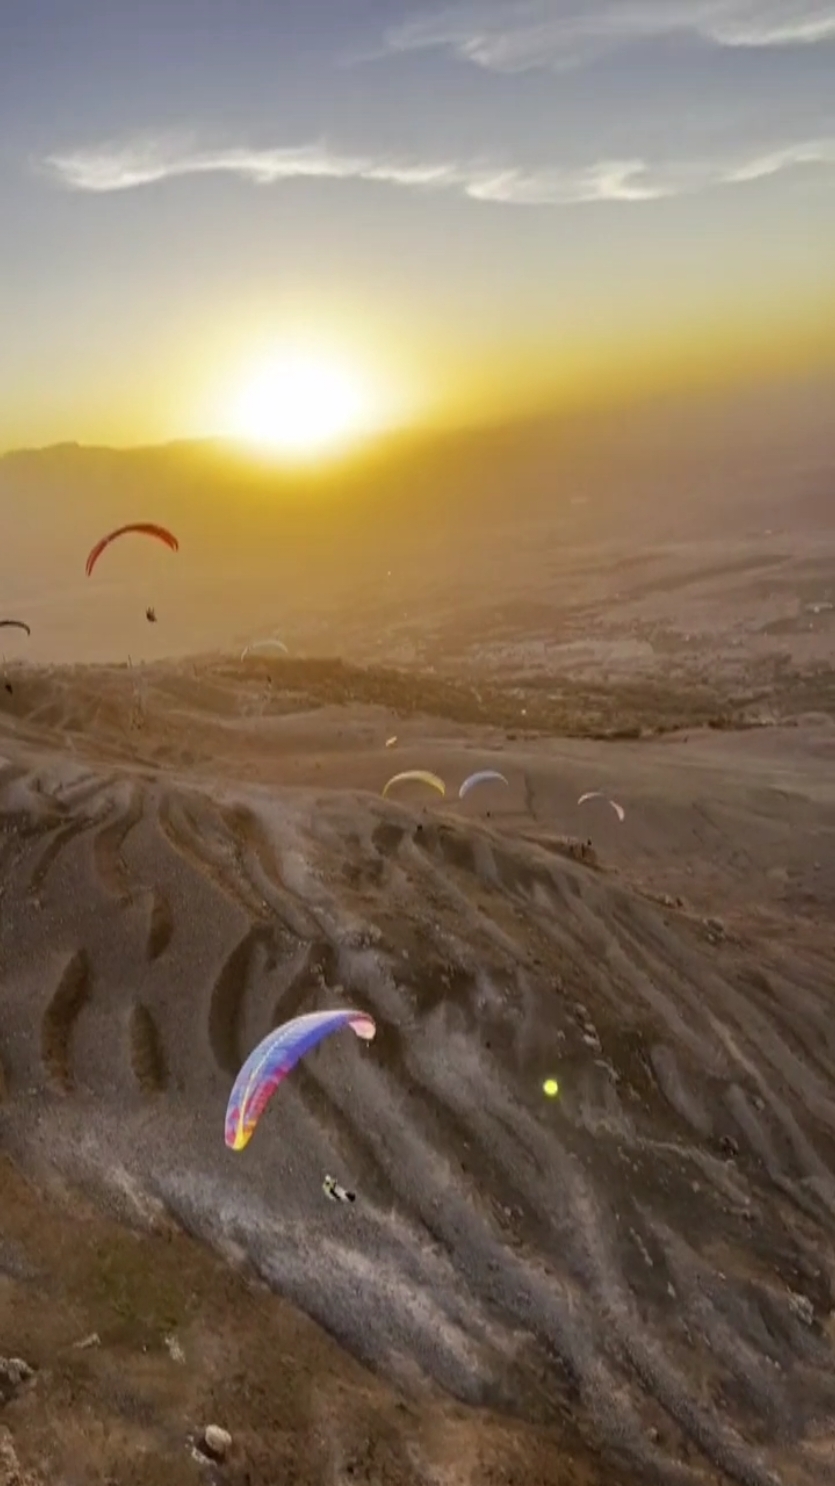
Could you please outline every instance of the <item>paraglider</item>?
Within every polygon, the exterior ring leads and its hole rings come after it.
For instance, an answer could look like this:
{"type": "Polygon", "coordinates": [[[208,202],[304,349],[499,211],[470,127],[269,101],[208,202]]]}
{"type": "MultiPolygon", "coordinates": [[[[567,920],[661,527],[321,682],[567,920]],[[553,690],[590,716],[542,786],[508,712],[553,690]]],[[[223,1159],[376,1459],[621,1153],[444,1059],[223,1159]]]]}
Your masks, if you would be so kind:
{"type": "Polygon", "coordinates": [[[356,1199],[355,1193],[348,1190],[338,1182],[331,1176],[326,1174],[323,1181],[322,1185],[324,1193],[330,1200],[353,1203],[356,1199]]]}
{"type": "Polygon", "coordinates": [[[495,781],[509,785],[508,779],[497,770],[488,769],[475,772],[466,778],[459,788],[459,798],[463,799],[477,784],[495,781]]]}
{"type": "Polygon", "coordinates": [[[356,1035],[365,1040],[372,1040],[377,1032],[374,1020],[362,1011],[341,1009],[306,1014],[296,1017],[270,1032],[251,1053],[237,1075],[228,1102],[225,1121],[225,1144],[233,1150],[241,1150],[246,1146],[274,1092],[300,1059],[324,1038],[345,1026],[350,1026],[356,1035]]]}
{"type": "MultiPolygon", "coordinates": [[[[0,622],[0,627],[7,628],[18,628],[24,631],[27,636],[31,636],[31,630],[29,626],[26,622],[15,619],[2,619],[0,622]]],[[[4,679],[4,686],[6,691],[9,695],[13,695],[13,688],[11,683],[6,679],[4,679]]]]}
{"type": "Polygon", "coordinates": [[[101,555],[112,542],[125,534],[134,533],[153,537],[163,542],[173,551],[179,551],[179,540],[167,529],[157,524],[144,522],[127,524],[114,530],[99,540],[91,550],[86,561],[86,575],[90,577],[101,555]]]}
{"type": "Polygon", "coordinates": [[[625,812],[622,806],[615,801],[606,796],[600,791],[593,791],[585,793],[579,797],[577,804],[581,805],[589,800],[597,798],[604,799],[612,807],[621,823],[625,818],[625,812]]]}
{"type": "Polygon", "coordinates": [[[422,770],[409,770],[394,775],[388,781],[382,791],[382,796],[386,797],[391,787],[397,783],[411,781],[424,783],[438,791],[441,795],[445,797],[445,784],[439,776],[431,772],[422,770]]]}
{"type": "Polygon", "coordinates": [[[277,650],[284,654],[288,654],[288,648],[284,642],[277,638],[270,638],[259,641],[256,641],[246,646],[242,652],[241,657],[242,662],[249,654],[257,654],[266,651],[272,651],[277,650]]]}

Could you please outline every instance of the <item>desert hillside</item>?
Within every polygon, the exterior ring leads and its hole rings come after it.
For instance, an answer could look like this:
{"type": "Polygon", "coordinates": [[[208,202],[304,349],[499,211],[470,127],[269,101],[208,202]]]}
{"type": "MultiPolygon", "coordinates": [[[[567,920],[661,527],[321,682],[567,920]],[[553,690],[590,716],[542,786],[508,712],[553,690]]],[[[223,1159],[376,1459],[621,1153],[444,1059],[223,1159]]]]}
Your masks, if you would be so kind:
{"type": "Polygon", "coordinates": [[[5,612],[32,630],[3,629],[0,703],[0,1139],[5,1157],[0,1225],[0,1478],[32,1486],[206,1480],[245,1483],[662,1483],[813,1486],[834,1469],[835,1036],[831,1012],[835,885],[835,542],[832,439],[803,407],[762,438],[762,420],[606,424],[606,444],[544,428],[397,451],[345,476],[351,498],[279,489],[200,448],[120,453],[64,448],[0,461],[5,612]],[[223,1118],[236,1069],[269,1028],[301,1011],[353,1005],[376,1018],[373,1043],[337,1035],[308,1056],[279,1090],[243,1153],[225,1148],[223,1118]],[[85,578],[88,545],[111,524],[139,515],[177,528],[180,550],[128,536],[85,578]],[[390,774],[431,769],[446,793],[408,782],[381,796],[390,774]],[[231,1434],[222,1463],[200,1453],[206,1424],[231,1434]],[[357,1194],[353,1205],[326,1201],[326,1173],[357,1194]],[[505,779],[458,793],[477,769],[498,769],[505,779]]]}
{"type": "MultiPolygon", "coordinates": [[[[489,1480],[487,1458],[516,1481],[505,1447],[542,1481],[578,1479],[586,1447],[639,1480],[819,1481],[831,1446],[832,1348],[833,1061],[829,1010],[835,821],[832,724],[679,734],[630,742],[554,739],[337,694],[330,703],[314,666],[308,695],[297,667],[223,658],[148,666],[19,672],[3,701],[2,790],[3,1145],[38,1180],[80,1191],[130,1222],[186,1232],[318,1323],[319,1333],[270,1311],[270,1326],[292,1325],[302,1356],[356,1357],[402,1461],[352,1479],[438,1479],[388,1388],[425,1400],[453,1480],[489,1480]],[[245,1153],[228,1152],[221,1136],[226,1099],[239,1062],[271,1025],[302,1010],[350,1003],[373,1013],[379,1034],[368,1047],[337,1037],[310,1056],[278,1093],[245,1153]],[[460,1406],[489,1411],[495,1422],[458,1471],[460,1406]],[[414,785],[381,799],[389,773],[430,767],[448,783],[445,800],[414,785]],[[475,768],[496,767],[508,778],[457,800],[458,783],[475,768]],[[323,1200],[326,1171],[358,1192],[350,1209],[323,1200]],[[591,788],[623,803],[623,823],[604,799],[576,803],[591,788]]],[[[148,1450],[176,1449],[168,1373],[185,1416],[206,1399],[239,1441],[240,1480],[274,1480],[279,1444],[201,1349],[207,1313],[184,1287],[165,1306],[165,1333],[196,1349],[196,1375],[178,1373],[156,1318],[159,1302],[107,1248],[134,1242],[105,1230],[99,1280],[92,1265],[72,1293],[78,1332],[97,1330],[111,1379],[126,1366],[129,1398],[108,1397],[102,1463],[140,1403],[148,1450]],[[118,1294],[100,1296],[109,1264],[118,1294]]],[[[57,1257],[36,1223],[21,1239],[10,1217],[7,1242],[17,1245],[6,1301],[18,1352],[44,1369],[6,1413],[35,1469],[51,1447],[36,1425],[38,1388],[55,1387],[71,1325],[37,1341],[33,1272],[57,1257]]],[[[240,1296],[212,1330],[220,1355],[255,1345],[246,1290],[187,1248],[197,1282],[240,1296]]],[[[350,1479],[337,1418],[304,1361],[322,1428],[332,1431],[332,1480],[350,1479]]],[[[101,1376],[68,1382],[103,1410],[101,1376]]],[[[71,1199],[66,1235],[99,1222],[71,1199]]],[[[258,1359],[259,1389],[279,1386],[258,1359]]]]}

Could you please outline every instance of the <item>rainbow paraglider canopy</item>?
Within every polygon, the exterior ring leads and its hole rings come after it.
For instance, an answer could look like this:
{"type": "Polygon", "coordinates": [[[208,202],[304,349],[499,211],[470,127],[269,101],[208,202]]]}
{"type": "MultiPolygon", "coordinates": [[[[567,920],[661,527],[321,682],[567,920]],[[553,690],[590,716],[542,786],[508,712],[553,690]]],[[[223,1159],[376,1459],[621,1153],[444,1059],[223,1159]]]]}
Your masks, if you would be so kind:
{"type": "Polygon", "coordinates": [[[375,1020],[360,1010],[341,1009],[306,1014],[295,1018],[270,1032],[251,1053],[238,1073],[228,1101],[225,1124],[225,1142],[232,1150],[241,1150],[247,1145],[263,1112],[279,1085],[303,1056],[327,1036],[345,1026],[350,1026],[356,1035],[365,1040],[372,1040],[376,1033],[375,1020]]]}

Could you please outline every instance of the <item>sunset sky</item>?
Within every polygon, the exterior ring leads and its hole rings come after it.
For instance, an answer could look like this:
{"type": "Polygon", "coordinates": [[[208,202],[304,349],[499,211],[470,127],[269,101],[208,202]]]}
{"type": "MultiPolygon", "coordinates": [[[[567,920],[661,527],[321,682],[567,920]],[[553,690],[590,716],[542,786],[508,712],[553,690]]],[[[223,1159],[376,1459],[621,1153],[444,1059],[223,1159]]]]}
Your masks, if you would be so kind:
{"type": "Polygon", "coordinates": [[[118,444],[233,432],[244,404],[251,426],[269,419],[271,390],[302,386],[297,357],[322,371],[349,388],[347,419],[365,432],[399,423],[472,419],[699,374],[798,364],[835,354],[835,0],[468,0],[443,6],[420,0],[10,0],[0,12],[0,448],[70,439],[118,444]],[[263,362],[284,370],[261,385],[263,362]]]}

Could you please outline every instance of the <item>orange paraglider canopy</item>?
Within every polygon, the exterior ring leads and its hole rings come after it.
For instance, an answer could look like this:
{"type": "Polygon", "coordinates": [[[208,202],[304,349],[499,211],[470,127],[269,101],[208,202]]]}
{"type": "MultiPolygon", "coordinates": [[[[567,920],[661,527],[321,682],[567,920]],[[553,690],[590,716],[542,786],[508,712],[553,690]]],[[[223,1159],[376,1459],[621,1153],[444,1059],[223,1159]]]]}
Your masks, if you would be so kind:
{"type": "Polygon", "coordinates": [[[86,561],[86,575],[90,577],[99,558],[109,544],[118,538],[129,533],[135,533],[154,537],[163,542],[173,551],[179,551],[179,542],[175,535],[162,526],[152,523],[130,523],[114,530],[98,541],[89,554],[86,561]]]}

